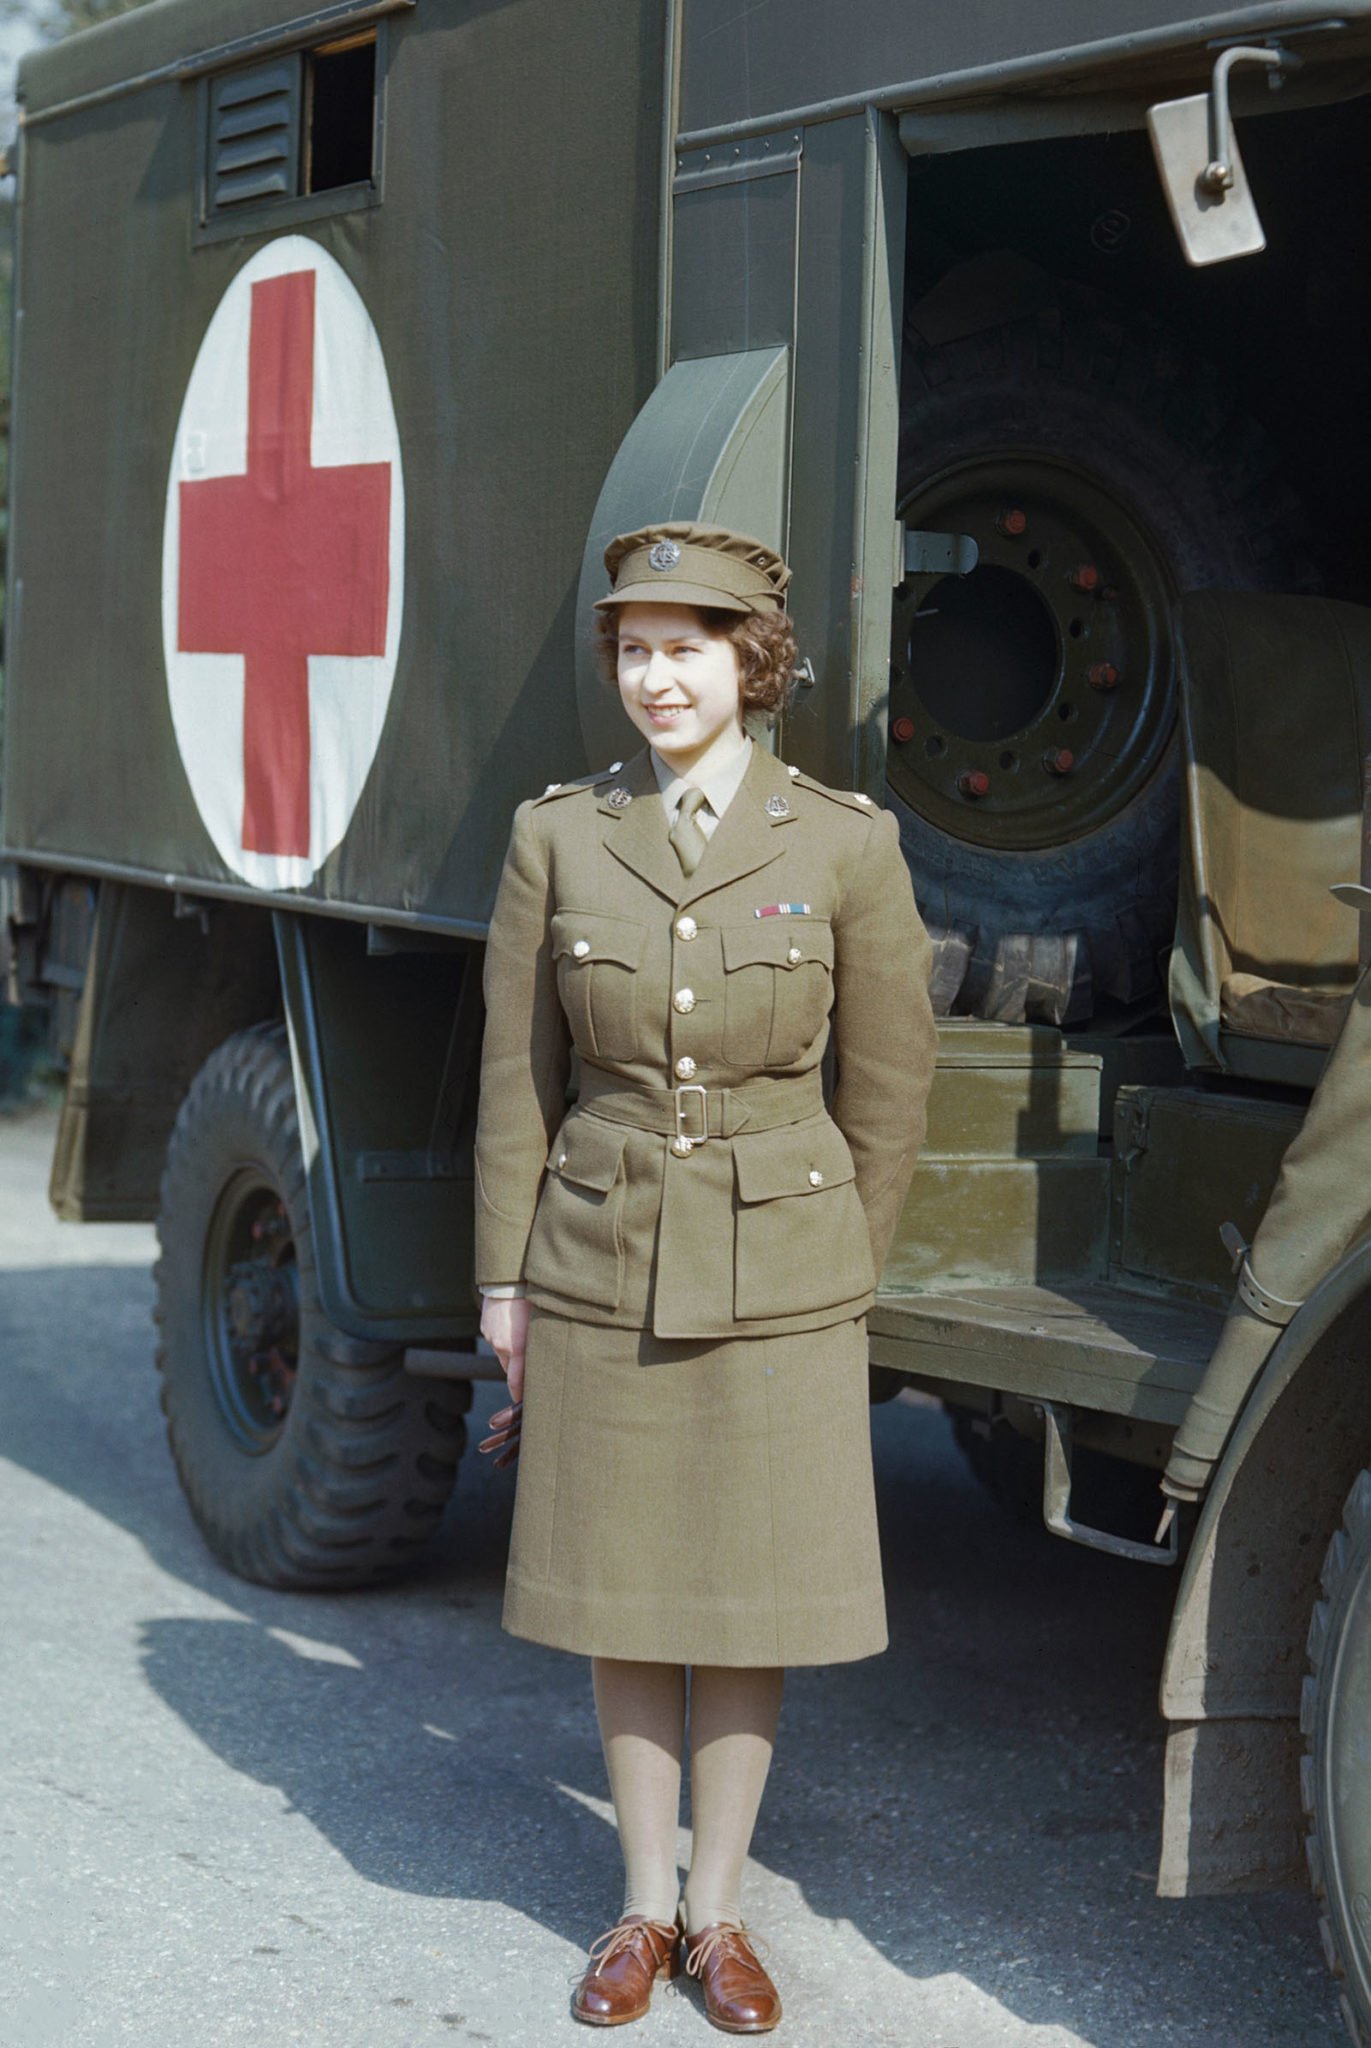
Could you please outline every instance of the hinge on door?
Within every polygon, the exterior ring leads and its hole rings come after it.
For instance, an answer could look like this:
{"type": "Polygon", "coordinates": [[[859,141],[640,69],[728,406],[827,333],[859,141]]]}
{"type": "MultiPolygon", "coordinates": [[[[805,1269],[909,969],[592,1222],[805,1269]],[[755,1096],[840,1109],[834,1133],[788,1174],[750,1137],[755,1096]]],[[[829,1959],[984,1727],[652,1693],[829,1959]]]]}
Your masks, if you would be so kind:
{"type": "Polygon", "coordinates": [[[1148,1149],[1150,1110],[1152,1099],[1151,1091],[1141,1091],[1135,1096],[1126,1099],[1122,1094],[1116,1099],[1117,1140],[1114,1157],[1126,1169],[1148,1149]]]}
{"type": "Polygon", "coordinates": [[[795,171],[803,157],[804,131],[797,129],[733,144],[714,144],[709,148],[677,153],[673,186],[673,195],[713,186],[732,184],[795,171]]]}
{"type": "Polygon", "coordinates": [[[897,554],[896,583],[915,575],[969,575],[979,564],[979,547],[977,541],[969,534],[947,533],[906,528],[901,525],[897,528],[901,538],[897,554]]]}

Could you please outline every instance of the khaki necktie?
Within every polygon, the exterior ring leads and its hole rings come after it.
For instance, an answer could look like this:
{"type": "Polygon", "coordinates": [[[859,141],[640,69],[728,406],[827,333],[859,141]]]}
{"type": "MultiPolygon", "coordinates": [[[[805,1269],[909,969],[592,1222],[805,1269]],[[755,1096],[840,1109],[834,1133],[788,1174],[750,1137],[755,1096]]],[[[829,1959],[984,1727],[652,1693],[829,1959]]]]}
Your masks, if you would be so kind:
{"type": "Polygon", "coordinates": [[[705,792],[698,787],[690,786],[685,791],[679,803],[676,818],[669,832],[669,839],[677,854],[684,875],[688,877],[694,873],[705,850],[707,839],[696,815],[706,801],[705,792]]]}

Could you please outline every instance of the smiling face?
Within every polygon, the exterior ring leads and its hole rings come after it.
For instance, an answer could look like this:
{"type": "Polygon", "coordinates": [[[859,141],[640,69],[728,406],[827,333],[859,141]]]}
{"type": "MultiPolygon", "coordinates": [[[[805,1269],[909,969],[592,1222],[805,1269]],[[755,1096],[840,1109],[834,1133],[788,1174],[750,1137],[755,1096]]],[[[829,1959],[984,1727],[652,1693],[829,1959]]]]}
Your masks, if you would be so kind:
{"type": "Polygon", "coordinates": [[[623,705],[635,725],[673,768],[684,773],[718,744],[726,750],[743,739],[739,662],[735,644],[725,635],[709,630],[701,614],[692,607],[650,603],[623,605],[618,616],[617,680],[623,705]]]}

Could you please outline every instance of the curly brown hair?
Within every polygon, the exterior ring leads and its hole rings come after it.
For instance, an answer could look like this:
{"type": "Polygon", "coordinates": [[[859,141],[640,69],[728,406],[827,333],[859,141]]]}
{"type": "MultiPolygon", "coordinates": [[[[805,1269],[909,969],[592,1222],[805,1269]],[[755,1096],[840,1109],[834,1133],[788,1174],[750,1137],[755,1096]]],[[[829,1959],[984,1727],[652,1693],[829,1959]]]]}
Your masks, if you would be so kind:
{"type": "MultiPolygon", "coordinates": [[[[736,648],[739,670],[741,708],[764,714],[770,721],[787,708],[794,686],[799,662],[798,645],[787,613],[741,613],[716,607],[687,607],[697,613],[709,634],[728,638],[736,648]]],[[[618,606],[596,611],[597,651],[603,675],[611,682],[617,679],[618,606]]]]}

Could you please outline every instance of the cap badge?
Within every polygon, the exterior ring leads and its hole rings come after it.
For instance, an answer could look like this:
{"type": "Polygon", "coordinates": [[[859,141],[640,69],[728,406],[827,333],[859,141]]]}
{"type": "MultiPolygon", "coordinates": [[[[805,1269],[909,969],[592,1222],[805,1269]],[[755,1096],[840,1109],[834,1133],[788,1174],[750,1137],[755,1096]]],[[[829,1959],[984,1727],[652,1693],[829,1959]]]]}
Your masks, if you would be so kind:
{"type": "Polygon", "coordinates": [[[627,807],[632,800],[630,791],[618,785],[607,794],[605,801],[611,807],[617,810],[621,810],[627,807]]]}
{"type": "Polygon", "coordinates": [[[648,561],[654,570],[665,572],[674,568],[680,562],[682,550],[678,543],[670,539],[661,539],[653,546],[648,555],[648,561]]]}
{"type": "Polygon", "coordinates": [[[765,810],[774,818],[780,818],[790,815],[790,804],[784,796],[777,794],[773,794],[766,799],[765,810]]]}

